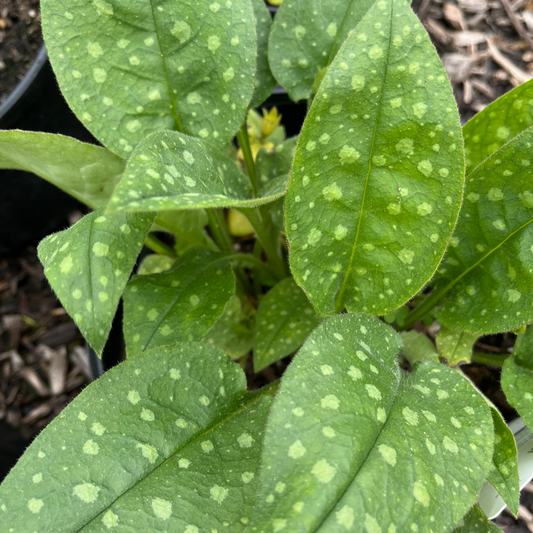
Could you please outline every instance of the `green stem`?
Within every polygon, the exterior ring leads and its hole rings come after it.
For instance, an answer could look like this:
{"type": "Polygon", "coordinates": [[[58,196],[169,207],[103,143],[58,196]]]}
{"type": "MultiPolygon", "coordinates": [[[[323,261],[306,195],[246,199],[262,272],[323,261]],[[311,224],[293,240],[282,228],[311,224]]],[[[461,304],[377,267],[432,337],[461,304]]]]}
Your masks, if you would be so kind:
{"type": "Polygon", "coordinates": [[[258,210],[251,208],[242,208],[238,210],[243,213],[248,219],[254,230],[269,259],[273,272],[279,280],[283,279],[288,276],[287,270],[287,266],[278,251],[279,247],[272,241],[265,228],[259,215],[258,210]]]}
{"type": "Polygon", "coordinates": [[[476,352],[472,353],[471,361],[472,363],[483,364],[494,366],[502,367],[505,361],[511,354],[501,354],[501,355],[476,352]]]}
{"type": "Polygon", "coordinates": [[[152,234],[148,234],[145,240],[145,245],[153,251],[159,254],[167,256],[172,258],[176,258],[177,256],[176,252],[170,247],[164,243],[152,234]]]}
{"type": "Polygon", "coordinates": [[[243,153],[245,163],[248,175],[252,186],[253,192],[253,196],[257,197],[258,192],[258,188],[255,164],[251,150],[250,146],[248,133],[247,128],[247,123],[245,122],[242,126],[237,135],[238,141],[241,149],[243,153]]]}
{"type": "Polygon", "coordinates": [[[228,254],[226,258],[232,261],[236,261],[247,264],[251,267],[260,270],[265,271],[271,275],[276,273],[272,269],[270,265],[264,262],[250,254],[244,253],[236,253],[232,254],[228,254]]]}
{"type": "Polygon", "coordinates": [[[452,288],[449,284],[448,286],[444,286],[439,289],[433,291],[428,298],[427,298],[405,318],[402,325],[397,327],[397,330],[402,331],[409,330],[429,312],[441,302],[448,291],[452,288]]]}

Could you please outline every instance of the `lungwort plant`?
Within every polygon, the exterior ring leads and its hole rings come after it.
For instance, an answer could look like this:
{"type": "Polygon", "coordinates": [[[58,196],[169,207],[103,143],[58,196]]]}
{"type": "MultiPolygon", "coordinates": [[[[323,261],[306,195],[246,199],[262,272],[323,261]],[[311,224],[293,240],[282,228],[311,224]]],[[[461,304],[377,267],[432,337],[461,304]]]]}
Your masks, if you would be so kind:
{"type": "Polygon", "coordinates": [[[127,360],[90,385],[34,441],[0,488],[0,520],[2,532],[44,531],[301,532],[433,533],[488,531],[495,529],[475,501],[487,479],[515,514],[518,508],[519,485],[515,439],[496,408],[467,379],[457,365],[492,357],[473,354],[474,341],[484,334],[522,330],[514,353],[503,365],[502,384],[508,400],[533,429],[533,334],[524,327],[533,320],[533,82],[514,89],[461,128],[450,84],[431,42],[406,0],[285,0],[273,23],[262,0],[42,0],[43,30],[54,71],[68,104],[104,147],[84,144],[58,135],[12,131],[0,132],[0,166],[33,171],[95,209],[71,228],[46,238],[37,249],[51,286],[94,350],[101,354],[119,301],[123,297],[127,360]],[[294,100],[307,99],[310,108],[299,138],[285,139],[276,111],[254,112],[272,92],[276,79],[294,100]],[[248,392],[243,368],[251,354],[256,372],[296,352],[282,380],[256,391],[248,392]],[[435,347],[419,322],[441,325],[435,347]],[[135,266],[143,244],[156,252],[135,266]],[[235,234],[254,236],[237,242],[227,227],[235,234]]]}

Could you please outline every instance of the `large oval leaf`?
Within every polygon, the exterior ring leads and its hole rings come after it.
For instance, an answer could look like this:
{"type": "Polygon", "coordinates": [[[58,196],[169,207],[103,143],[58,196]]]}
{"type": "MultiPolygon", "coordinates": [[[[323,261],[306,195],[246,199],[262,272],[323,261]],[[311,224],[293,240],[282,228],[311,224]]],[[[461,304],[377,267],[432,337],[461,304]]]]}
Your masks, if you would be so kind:
{"type": "Polygon", "coordinates": [[[533,138],[533,127],[528,129],[492,154],[468,176],[465,191],[465,199],[446,259],[439,270],[439,276],[436,293],[430,297],[436,299],[441,295],[447,298],[438,315],[440,321],[448,327],[478,334],[485,334],[513,330],[533,321],[533,215],[533,177],[530,169],[533,138]]]}
{"type": "Polygon", "coordinates": [[[269,61],[273,72],[278,82],[283,86],[294,101],[310,98],[313,94],[312,87],[319,72],[329,64],[350,32],[356,27],[375,0],[330,0],[326,3],[321,0],[292,0],[281,5],[274,20],[269,43],[269,61]]]}
{"type": "Polygon", "coordinates": [[[124,171],[124,161],[106,149],[89,144],[80,142],[75,139],[59,135],[14,130],[12,131],[0,131],[0,168],[22,170],[32,172],[51,183],[92,208],[97,208],[110,197],[112,191],[124,171]]]}
{"type": "Polygon", "coordinates": [[[119,155],[127,157],[135,146],[148,134],[156,131],[174,129],[207,139],[222,148],[230,141],[242,123],[253,92],[255,68],[256,40],[253,11],[250,0],[215,1],[201,0],[193,3],[183,0],[169,2],[146,0],[127,2],[116,0],[42,0],[41,5],[44,36],[51,62],[63,93],[69,105],[84,124],[104,145],[119,155]]]}
{"type": "Polygon", "coordinates": [[[0,487],[0,513],[3,531],[59,531],[63,532],[92,531],[175,531],[191,533],[202,531],[243,531],[250,518],[255,494],[256,478],[265,421],[271,401],[272,387],[255,394],[247,394],[244,373],[223,352],[211,346],[196,344],[180,344],[148,352],[111,370],[81,393],[36,439],[0,487]]]}
{"type": "Polygon", "coordinates": [[[345,309],[378,315],[386,314],[405,303],[431,278],[442,257],[456,221],[461,202],[464,174],[461,130],[455,101],[443,68],[425,31],[405,0],[379,0],[346,41],[323,79],[301,133],[289,183],[285,206],[285,224],[291,251],[291,267],[297,283],[303,287],[318,313],[325,316],[345,309]]]}
{"type": "Polygon", "coordinates": [[[465,377],[443,365],[427,362],[417,365],[413,373],[400,372],[395,357],[401,350],[399,336],[377,319],[354,315],[341,315],[328,320],[312,333],[284,375],[280,390],[274,402],[266,430],[259,486],[253,522],[253,531],[352,532],[428,531],[448,533],[472,505],[491,465],[493,446],[493,432],[490,408],[465,377]]]}
{"type": "Polygon", "coordinates": [[[171,270],[159,274],[135,276],[127,286],[124,295],[124,333],[128,355],[130,357],[145,350],[176,342],[200,340],[212,327],[222,314],[226,304],[235,291],[235,278],[228,260],[222,255],[203,248],[199,247],[190,249],[176,262],[171,270]]]}
{"type": "Polygon", "coordinates": [[[247,207],[271,202],[283,196],[285,192],[287,180],[286,176],[270,181],[263,191],[260,198],[252,198],[252,189],[249,180],[229,157],[205,142],[177,132],[160,132],[152,135],[139,144],[128,162],[123,178],[115,189],[109,204],[110,212],[162,211],[169,210],[238,206],[247,207]]]}
{"type": "Polygon", "coordinates": [[[98,210],[85,216],[71,228],[48,237],[39,243],[38,252],[47,279],[63,305],[93,349],[100,355],[108,336],[118,303],[148,232],[156,214],[146,213],[103,215],[108,204],[103,204],[98,210]]]}

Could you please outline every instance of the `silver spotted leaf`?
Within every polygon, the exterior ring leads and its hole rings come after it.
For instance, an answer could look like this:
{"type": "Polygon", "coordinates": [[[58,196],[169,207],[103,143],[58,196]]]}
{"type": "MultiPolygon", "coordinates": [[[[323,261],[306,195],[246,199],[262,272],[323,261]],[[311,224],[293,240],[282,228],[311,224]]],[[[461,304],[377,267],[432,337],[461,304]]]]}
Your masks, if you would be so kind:
{"type": "Polygon", "coordinates": [[[453,533],[498,533],[502,531],[498,526],[491,522],[483,512],[478,505],[475,505],[461,520],[457,526],[453,531],[453,533]]]}
{"type": "Polygon", "coordinates": [[[110,150],[126,158],[140,141],[150,133],[163,130],[176,130],[207,139],[220,148],[226,146],[242,124],[253,93],[255,68],[256,39],[251,2],[247,0],[202,0],[192,3],[186,0],[165,1],[137,0],[128,3],[117,0],[42,0],[41,7],[44,38],[52,65],[62,91],[70,107],[89,130],[110,150]]]}
{"type": "Polygon", "coordinates": [[[513,433],[504,420],[502,416],[496,408],[491,405],[491,409],[495,436],[494,441],[493,466],[487,476],[487,481],[495,488],[507,505],[512,513],[516,516],[518,512],[520,493],[520,486],[518,468],[517,447],[513,433]]]}
{"type": "Polygon", "coordinates": [[[196,247],[189,250],[175,262],[172,269],[162,273],[143,276],[134,276],[124,291],[124,333],[127,351],[129,357],[158,346],[185,341],[199,341],[209,330],[221,316],[228,301],[235,292],[235,278],[230,264],[223,254],[219,254],[204,248],[196,247]]]}
{"type": "Polygon", "coordinates": [[[467,174],[469,174],[488,157],[513,138],[521,133],[526,129],[533,125],[533,80],[521,85],[499,98],[473,117],[463,128],[467,174]]]}
{"type": "Polygon", "coordinates": [[[237,533],[243,531],[251,517],[257,481],[257,472],[265,423],[274,390],[270,387],[257,393],[247,393],[244,372],[219,349],[203,344],[185,343],[157,349],[121,364],[87,387],[34,441],[0,487],[0,513],[3,531],[112,532],[148,531],[153,532],[177,531],[191,533],[216,530],[237,533]]]}
{"type": "Polygon", "coordinates": [[[529,128],[508,142],[486,159],[467,177],[462,209],[447,255],[440,268],[435,286],[437,292],[429,298],[446,298],[438,316],[440,322],[450,328],[477,334],[485,334],[515,330],[533,320],[533,224],[533,182],[531,150],[533,143],[533,128],[529,128]]]}
{"type": "Polygon", "coordinates": [[[85,216],[71,228],[52,235],[40,242],[38,249],[39,258],[44,267],[44,272],[53,290],[88,342],[97,353],[101,354],[111,327],[119,301],[154,219],[155,214],[145,213],[104,215],[107,204],[104,203],[99,209],[85,216]]]}
{"type": "Polygon", "coordinates": [[[0,131],[0,169],[14,169],[32,172],[61,189],[92,208],[97,208],[109,197],[124,171],[125,162],[120,158],[106,149],[89,144],[80,142],[73,138],[52,134],[14,130],[12,131],[0,131]]]}
{"type": "Polygon", "coordinates": [[[168,270],[174,265],[175,259],[164,255],[156,254],[151,254],[144,257],[144,258],[138,267],[137,272],[138,275],[144,275],[157,274],[168,270]]]}
{"type": "Polygon", "coordinates": [[[291,269],[298,284],[303,287],[318,313],[326,316],[346,310],[382,316],[401,306],[422,288],[433,275],[445,251],[459,212],[464,181],[464,166],[461,131],[456,104],[443,67],[424,29],[405,0],[379,0],[346,41],[325,75],[302,129],[290,178],[285,204],[285,225],[290,247],[291,269]]]}
{"type": "Polygon", "coordinates": [[[461,363],[470,363],[473,351],[473,346],[479,336],[477,335],[442,327],[439,331],[435,339],[439,355],[445,359],[450,366],[455,366],[461,363]]]}
{"type": "Polygon", "coordinates": [[[237,359],[247,354],[252,349],[253,341],[253,332],[241,319],[241,303],[237,295],[233,295],[228,301],[220,318],[203,338],[202,341],[213,345],[224,350],[232,359],[237,359]]]}
{"type": "Polygon", "coordinates": [[[532,327],[529,327],[523,336],[518,336],[513,355],[506,360],[503,366],[501,380],[501,385],[509,404],[514,407],[530,430],[533,430],[533,350],[531,350],[531,338],[533,335],[532,327]]]}
{"type": "Polygon", "coordinates": [[[252,4],[256,23],[257,45],[255,84],[254,92],[250,106],[252,108],[260,106],[271,94],[276,84],[276,82],[271,72],[268,60],[268,42],[272,21],[269,11],[265,4],[264,0],[252,0],[252,4]]]}
{"type": "Polygon", "coordinates": [[[375,0],[330,0],[326,3],[319,0],[287,0],[280,7],[274,20],[269,43],[269,61],[276,80],[283,86],[294,101],[311,98],[313,94],[313,85],[318,74],[329,65],[348,35],[360,22],[375,0]]]}
{"type": "Polygon", "coordinates": [[[257,498],[251,530],[261,532],[279,531],[304,532],[386,532],[429,531],[428,524],[434,533],[448,533],[475,502],[480,488],[491,465],[493,446],[493,432],[490,408],[466,378],[448,367],[430,362],[419,363],[411,374],[399,370],[396,357],[401,351],[400,337],[390,328],[377,319],[361,315],[344,314],[329,319],[313,332],[286,371],[267,423],[257,498]]]}
{"type": "Polygon", "coordinates": [[[403,354],[412,365],[418,362],[427,361],[439,362],[439,355],[432,341],[423,333],[419,333],[414,330],[406,332],[401,332],[400,335],[403,345],[403,354]]]}
{"type": "Polygon", "coordinates": [[[161,211],[235,206],[248,207],[271,202],[283,196],[285,192],[287,180],[286,176],[270,181],[260,198],[253,199],[251,185],[248,179],[230,158],[210,145],[202,141],[177,132],[160,132],[150,136],[139,144],[128,162],[123,178],[115,189],[109,204],[109,212],[161,211]]]}
{"type": "Polygon", "coordinates": [[[260,302],[257,314],[254,344],[254,370],[257,372],[297,350],[309,335],[313,329],[324,320],[315,313],[312,306],[302,290],[296,284],[292,278],[286,278],[274,286],[263,298],[260,302]]]}

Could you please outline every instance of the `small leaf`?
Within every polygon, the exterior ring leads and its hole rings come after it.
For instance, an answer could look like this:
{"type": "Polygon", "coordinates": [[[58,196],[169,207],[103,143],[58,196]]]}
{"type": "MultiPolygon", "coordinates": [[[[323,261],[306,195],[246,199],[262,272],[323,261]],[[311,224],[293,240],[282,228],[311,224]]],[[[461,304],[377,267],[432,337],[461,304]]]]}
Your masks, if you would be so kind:
{"type": "Polygon", "coordinates": [[[465,143],[465,152],[467,168],[467,174],[469,174],[488,157],[509,141],[533,125],[533,115],[530,102],[533,97],[533,81],[529,81],[517,87],[499,98],[473,117],[463,128],[465,143]]]}
{"type": "Polygon", "coordinates": [[[345,43],[326,73],[302,129],[293,165],[285,203],[285,223],[290,249],[290,263],[296,282],[303,287],[318,313],[325,317],[344,310],[382,316],[401,306],[420,290],[433,275],[445,251],[459,212],[464,181],[464,167],[461,130],[455,101],[443,67],[424,29],[405,0],[379,0],[345,43]]]}
{"type": "Polygon", "coordinates": [[[162,211],[168,210],[239,206],[255,206],[274,201],[285,193],[287,176],[269,182],[260,198],[253,199],[251,186],[248,179],[231,159],[208,144],[177,132],[161,132],[152,135],[140,143],[132,155],[122,179],[115,189],[109,205],[110,212],[162,211]]]}
{"type": "Polygon", "coordinates": [[[533,128],[530,128],[507,143],[476,168],[467,178],[462,209],[446,258],[439,269],[436,285],[437,295],[444,295],[446,299],[438,315],[439,321],[447,327],[481,335],[513,330],[533,321],[533,251],[533,180],[530,168],[531,162],[531,144],[533,140],[533,128]]]}
{"type": "Polygon", "coordinates": [[[480,335],[471,334],[442,327],[436,337],[436,343],[439,355],[445,359],[450,366],[455,366],[463,362],[470,363],[473,351],[473,346],[480,335]]]}
{"type": "Polygon", "coordinates": [[[288,176],[290,172],[298,140],[298,137],[293,137],[278,145],[275,149],[268,151],[264,148],[260,149],[256,157],[256,170],[260,192],[272,179],[282,176],[288,176]]]}
{"type": "Polygon", "coordinates": [[[272,70],[277,81],[283,86],[294,101],[311,98],[313,84],[318,73],[324,68],[329,65],[348,35],[360,22],[375,0],[330,0],[326,3],[319,0],[293,0],[282,5],[275,17],[269,42],[269,59],[272,70]]]}
{"type": "Polygon", "coordinates": [[[513,350],[513,357],[517,365],[533,372],[533,327],[529,326],[524,334],[518,334],[516,340],[513,350]]]}
{"type": "Polygon", "coordinates": [[[431,341],[425,334],[412,331],[399,333],[404,346],[403,353],[404,355],[412,365],[421,361],[432,361],[438,363],[439,361],[439,355],[434,345],[431,341]]]}
{"type": "Polygon", "coordinates": [[[235,291],[235,282],[234,275],[228,260],[222,255],[203,248],[192,248],[178,259],[171,270],[163,273],[145,276],[134,276],[126,288],[124,295],[124,332],[128,356],[131,357],[150,348],[182,341],[200,340],[222,315],[225,305],[235,291]]]}
{"type": "Polygon", "coordinates": [[[45,275],[63,306],[75,322],[93,349],[100,355],[108,336],[118,303],[154,218],[154,214],[133,214],[103,215],[107,204],[103,204],[98,210],[85,216],[71,228],[48,237],[39,243],[38,254],[44,268],[45,275]]]}
{"type": "Polygon", "coordinates": [[[253,7],[256,26],[257,42],[256,70],[255,77],[255,87],[250,107],[252,108],[260,106],[271,94],[276,84],[276,82],[270,70],[268,59],[268,42],[272,21],[270,14],[265,4],[264,0],[252,0],[253,7]]]}
{"type": "Polygon", "coordinates": [[[475,505],[461,520],[457,526],[453,531],[453,533],[500,533],[502,530],[488,519],[478,505],[475,505]]]}
{"type": "Polygon", "coordinates": [[[513,357],[509,357],[505,362],[503,366],[501,380],[501,385],[507,400],[511,406],[515,408],[529,429],[533,431],[533,371],[528,370],[517,365],[513,357]]]}
{"type": "Polygon", "coordinates": [[[147,275],[160,273],[168,270],[174,265],[175,259],[167,256],[156,254],[150,254],[143,259],[137,271],[137,275],[147,275]]]}
{"type": "Polygon", "coordinates": [[[97,208],[108,198],[124,171],[124,161],[106,149],[89,144],[83,143],[71,138],[58,135],[14,130],[12,131],[0,131],[0,168],[22,170],[32,172],[51,183],[92,208],[97,208]]]}
{"type": "Polygon", "coordinates": [[[253,343],[253,335],[251,330],[241,323],[241,304],[238,296],[233,295],[227,303],[222,315],[209,332],[204,337],[201,341],[214,345],[223,350],[232,358],[237,359],[245,355],[251,350],[253,343]]]}
{"type": "Polygon", "coordinates": [[[287,531],[370,531],[429,531],[428,524],[434,524],[439,532],[450,531],[472,505],[491,465],[493,432],[490,409],[468,380],[455,371],[439,364],[427,362],[416,365],[413,373],[400,372],[395,358],[401,350],[400,336],[377,319],[358,315],[340,315],[326,321],[312,333],[287,370],[269,416],[263,449],[260,481],[251,531],[275,531],[282,523],[287,531]]]}
{"type": "Polygon", "coordinates": [[[133,5],[120,3],[116,0],[43,0],[41,4],[43,31],[52,66],[68,104],[88,129],[108,148],[123,157],[128,157],[137,144],[150,133],[162,130],[177,130],[207,139],[221,149],[226,146],[242,124],[253,93],[256,47],[255,29],[252,24],[253,10],[249,0],[220,1],[200,0],[193,4],[180,0],[155,7],[150,0],[140,0],[133,5]]]}
{"type": "Polygon", "coordinates": [[[517,448],[514,436],[512,432],[505,422],[497,409],[491,405],[491,409],[495,436],[494,442],[493,467],[489,472],[487,476],[487,480],[498,492],[513,514],[517,517],[520,494],[520,486],[518,470],[517,448]]]}
{"type": "Polygon", "coordinates": [[[258,393],[247,393],[244,372],[222,352],[214,347],[198,344],[182,344],[157,349],[121,364],[87,387],[34,441],[0,487],[0,506],[2,510],[2,529],[6,531],[123,531],[130,530],[152,532],[173,531],[188,532],[223,530],[223,523],[230,523],[232,532],[243,532],[250,517],[254,500],[263,431],[274,390],[270,387],[258,393]]]}
{"type": "Polygon", "coordinates": [[[286,278],[271,289],[261,301],[258,309],[254,345],[254,371],[257,372],[297,350],[315,327],[323,321],[314,311],[304,292],[298,287],[292,278],[286,278]]]}

